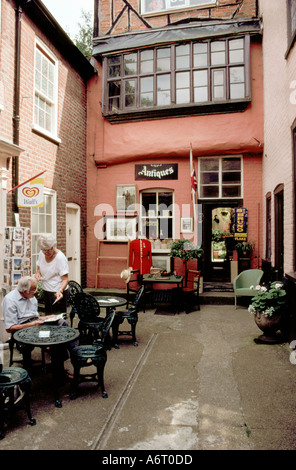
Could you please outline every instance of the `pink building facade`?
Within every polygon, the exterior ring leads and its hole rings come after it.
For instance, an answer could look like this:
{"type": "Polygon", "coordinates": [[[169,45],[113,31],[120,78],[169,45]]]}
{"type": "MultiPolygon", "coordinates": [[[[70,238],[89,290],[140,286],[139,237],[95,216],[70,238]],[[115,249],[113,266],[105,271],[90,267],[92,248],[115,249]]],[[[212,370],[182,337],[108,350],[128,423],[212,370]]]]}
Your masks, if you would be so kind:
{"type": "Polygon", "coordinates": [[[185,238],[204,248],[204,259],[200,263],[205,281],[220,280],[231,282],[234,238],[223,239],[215,246],[212,237],[213,231],[222,229],[223,235],[229,235],[228,230],[237,230],[237,216],[243,212],[245,225],[240,238],[252,242],[253,250],[249,266],[261,266],[262,250],[262,156],[264,136],[263,129],[263,83],[261,29],[255,1],[203,1],[161,2],[153,7],[146,2],[96,1],[94,45],[97,74],[88,83],[88,127],[87,156],[88,192],[87,283],[89,287],[121,287],[118,274],[125,266],[126,240],[143,236],[150,239],[153,255],[153,266],[181,270],[183,265],[172,265],[168,255],[170,241],[185,238]],[[192,148],[192,165],[197,178],[196,212],[192,202],[190,152],[192,148]],[[109,261],[97,259],[98,241],[109,261]],[[111,255],[117,251],[117,265],[112,267],[111,255]]]}

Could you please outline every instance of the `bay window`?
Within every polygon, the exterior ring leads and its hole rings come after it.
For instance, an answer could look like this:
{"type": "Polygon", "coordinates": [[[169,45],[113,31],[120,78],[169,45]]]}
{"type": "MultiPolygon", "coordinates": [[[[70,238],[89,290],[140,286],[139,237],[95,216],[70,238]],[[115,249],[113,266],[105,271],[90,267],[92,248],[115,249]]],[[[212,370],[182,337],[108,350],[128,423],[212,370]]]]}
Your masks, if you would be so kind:
{"type": "Polygon", "coordinates": [[[164,46],[107,56],[104,60],[105,79],[103,113],[112,120],[112,115],[129,114],[143,111],[143,119],[148,111],[152,111],[177,110],[182,113],[182,109],[195,107],[197,113],[206,111],[202,107],[216,106],[213,112],[217,112],[217,106],[228,103],[250,101],[249,36],[209,40],[164,46]]]}

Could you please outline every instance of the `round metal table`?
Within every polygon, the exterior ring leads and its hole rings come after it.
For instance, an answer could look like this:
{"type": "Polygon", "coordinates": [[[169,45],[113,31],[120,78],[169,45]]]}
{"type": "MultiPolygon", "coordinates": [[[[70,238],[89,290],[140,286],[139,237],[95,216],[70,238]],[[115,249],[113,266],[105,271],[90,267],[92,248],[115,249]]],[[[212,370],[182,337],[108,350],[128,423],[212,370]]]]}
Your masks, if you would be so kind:
{"type": "Polygon", "coordinates": [[[39,326],[33,327],[25,328],[14,333],[14,340],[23,345],[30,346],[31,348],[23,348],[22,352],[25,364],[30,364],[31,360],[31,352],[32,348],[36,347],[46,348],[49,347],[51,352],[53,382],[55,395],[55,407],[63,407],[59,399],[59,383],[62,381],[64,372],[64,346],[75,341],[79,336],[79,331],[73,328],[67,326],[49,325],[44,324],[39,326]]]}
{"type": "Polygon", "coordinates": [[[108,309],[121,306],[126,305],[127,301],[125,298],[114,296],[95,296],[95,297],[99,304],[101,308],[106,308],[106,311],[108,311],[108,309]]]}

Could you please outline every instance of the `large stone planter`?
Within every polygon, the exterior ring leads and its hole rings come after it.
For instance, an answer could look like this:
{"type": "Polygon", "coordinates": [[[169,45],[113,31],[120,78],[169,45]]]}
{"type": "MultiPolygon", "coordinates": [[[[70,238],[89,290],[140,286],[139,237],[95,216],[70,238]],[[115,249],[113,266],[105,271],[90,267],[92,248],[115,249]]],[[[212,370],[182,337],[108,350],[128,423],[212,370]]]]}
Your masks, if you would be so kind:
{"type": "Polygon", "coordinates": [[[254,341],[262,343],[271,344],[281,343],[284,342],[284,338],[282,332],[280,331],[282,326],[282,312],[275,313],[271,317],[263,315],[261,312],[256,312],[254,316],[255,323],[258,327],[264,333],[261,335],[254,341]]]}

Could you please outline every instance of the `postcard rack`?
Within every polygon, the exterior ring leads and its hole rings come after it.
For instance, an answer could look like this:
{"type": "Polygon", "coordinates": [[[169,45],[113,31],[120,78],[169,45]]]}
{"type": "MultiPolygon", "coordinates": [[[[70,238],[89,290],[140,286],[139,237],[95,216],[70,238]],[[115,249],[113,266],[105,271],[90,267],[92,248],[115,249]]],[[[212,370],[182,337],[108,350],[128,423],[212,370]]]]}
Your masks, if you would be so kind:
{"type": "Polygon", "coordinates": [[[8,226],[4,228],[4,237],[2,267],[2,277],[1,281],[2,287],[2,293],[5,294],[16,287],[18,282],[21,277],[31,275],[31,233],[30,228],[24,227],[12,227],[8,226]]]}

